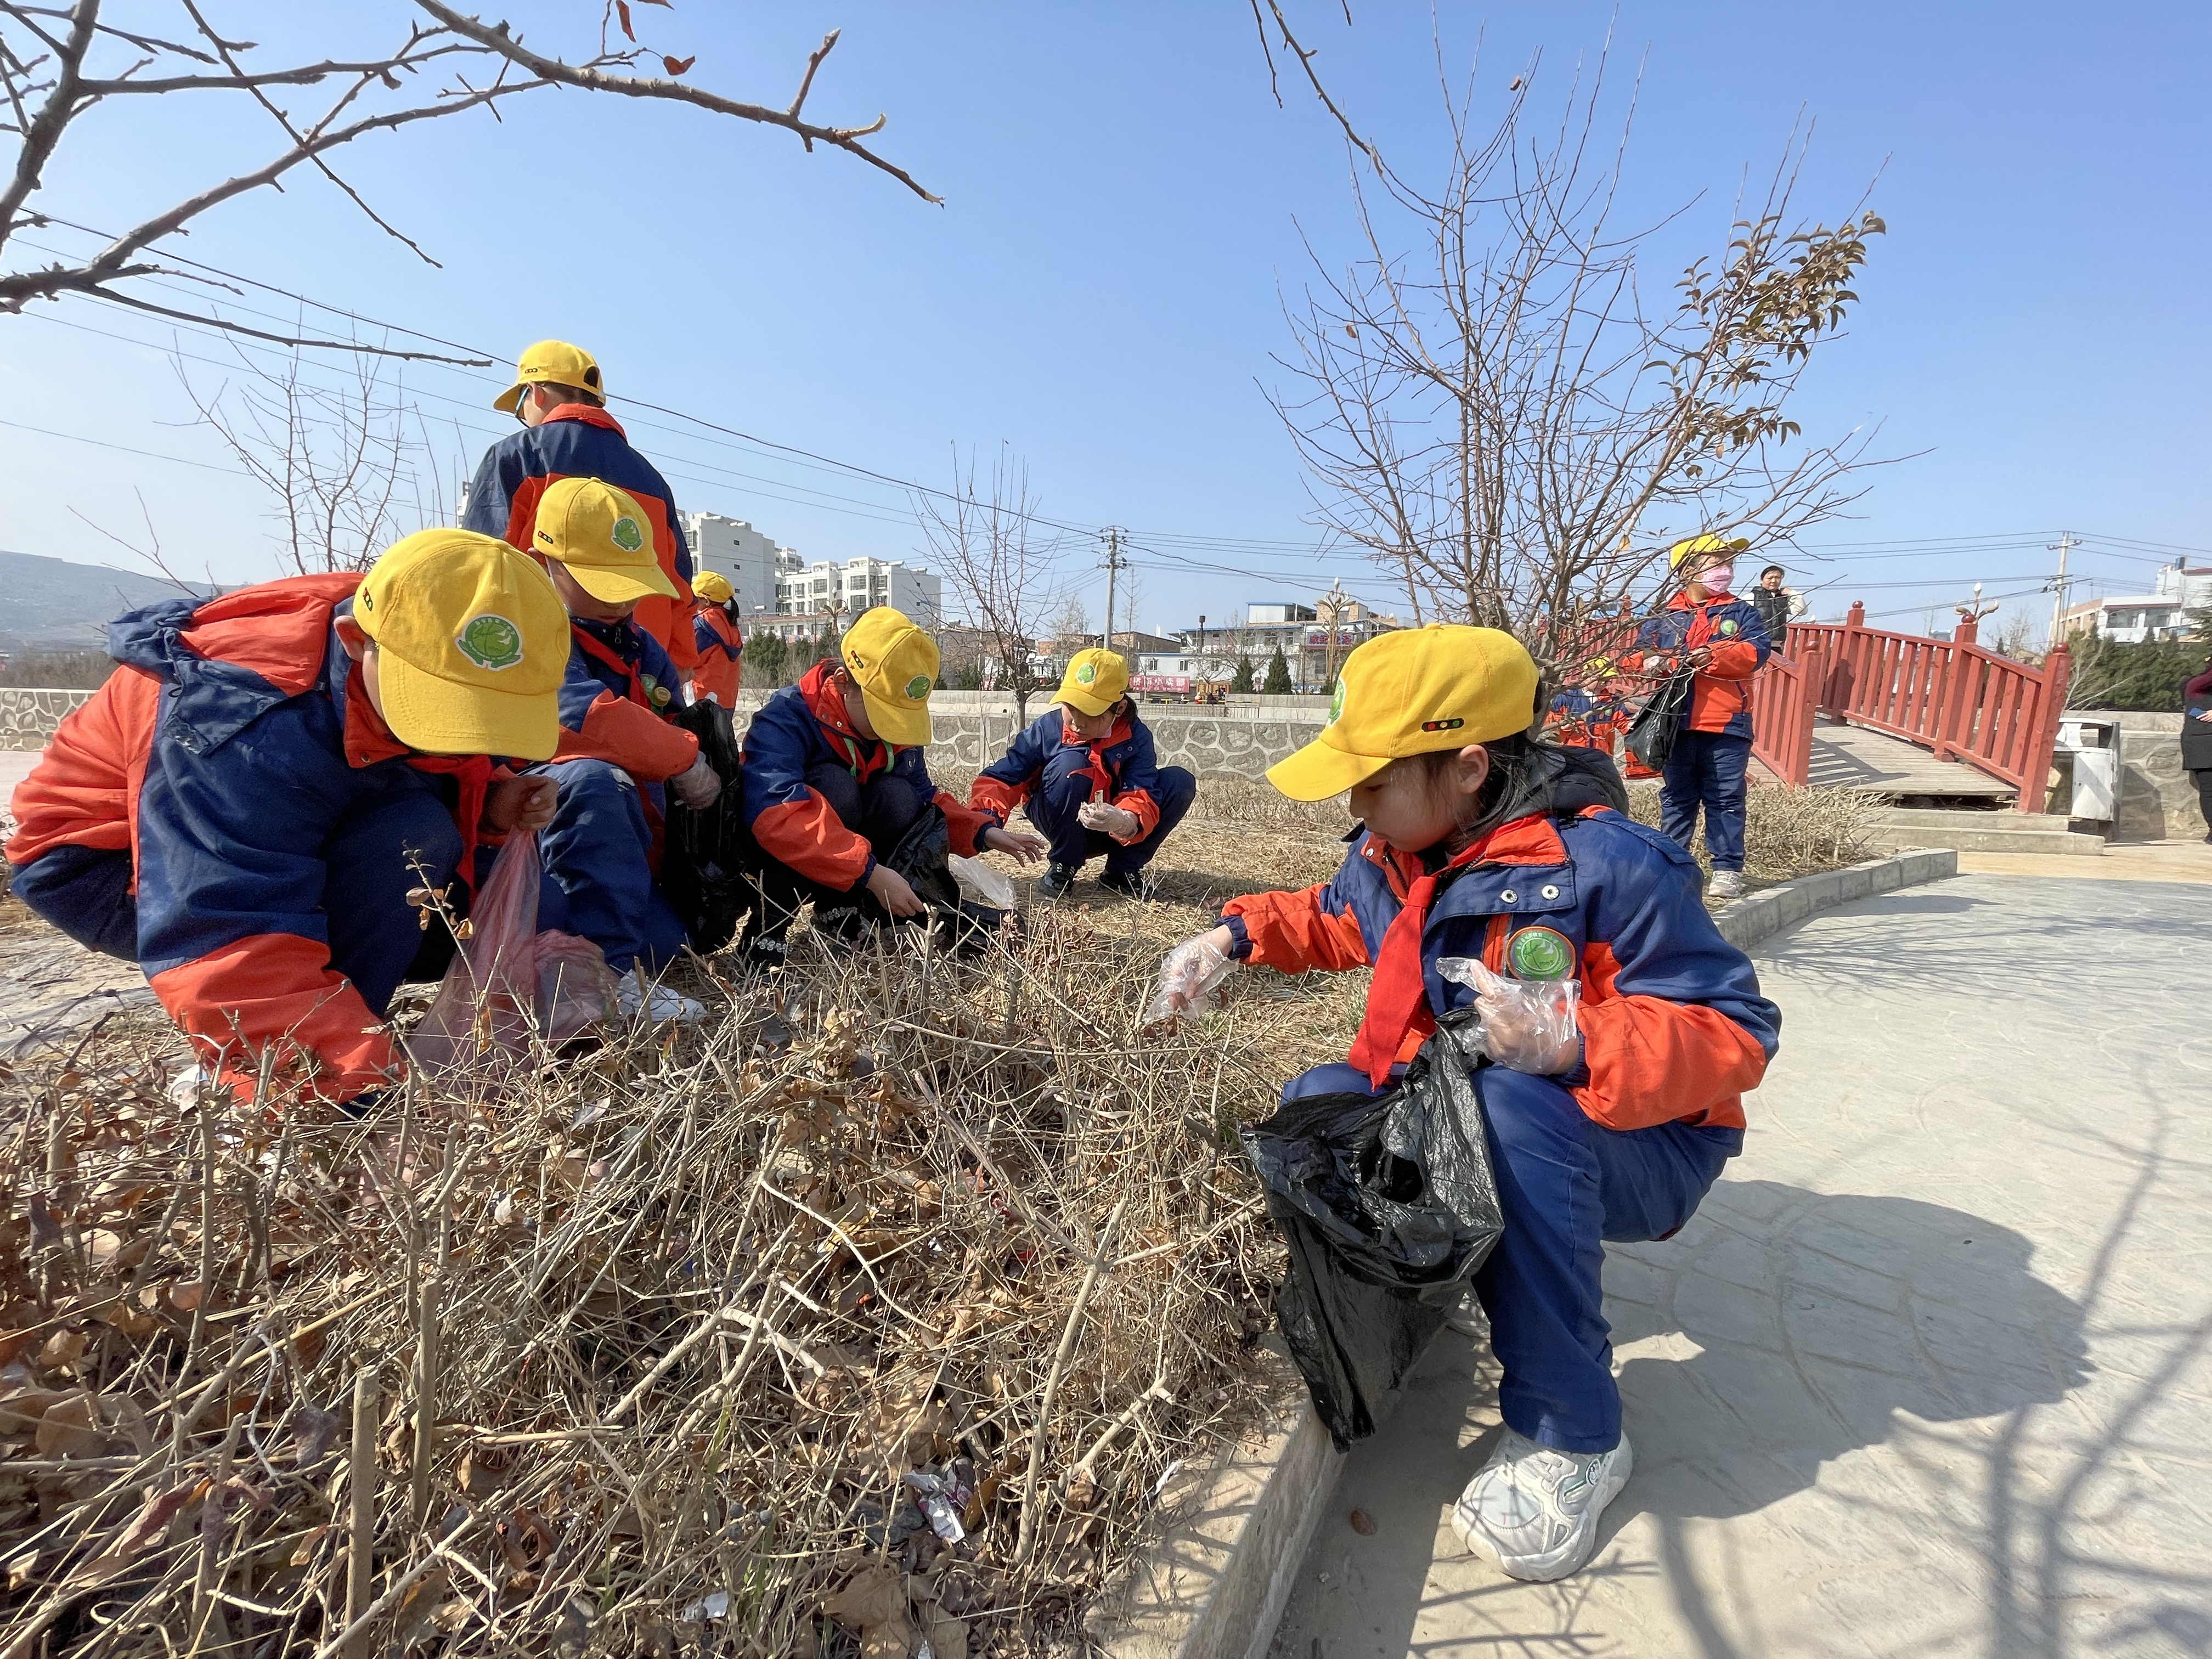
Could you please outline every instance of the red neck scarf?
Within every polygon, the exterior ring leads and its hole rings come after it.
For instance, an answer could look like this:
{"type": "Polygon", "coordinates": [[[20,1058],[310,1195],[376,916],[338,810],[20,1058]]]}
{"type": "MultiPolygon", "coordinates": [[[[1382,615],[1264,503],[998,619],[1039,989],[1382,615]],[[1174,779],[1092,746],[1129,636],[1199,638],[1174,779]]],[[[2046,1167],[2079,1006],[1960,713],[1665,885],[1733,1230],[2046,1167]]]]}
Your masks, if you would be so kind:
{"type": "Polygon", "coordinates": [[[453,777],[458,792],[453,817],[463,843],[457,873],[472,898],[476,890],[476,862],[492,767],[489,758],[482,755],[460,757],[424,755],[410,750],[397,738],[368,698],[364,679],[356,668],[347,675],[344,744],[349,763],[358,768],[398,757],[419,773],[453,777]]]}
{"type": "Polygon", "coordinates": [[[1386,932],[1373,971],[1364,1019],[1347,1057],[1350,1063],[1365,1073],[1375,1088],[1382,1088],[1409,1032],[1418,1029],[1425,1033],[1436,1028],[1426,1002],[1422,945],[1427,911],[1442,876],[1482,858],[1492,837],[1486,836],[1453,857],[1437,872],[1423,874],[1413,881],[1400,911],[1386,932]]]}

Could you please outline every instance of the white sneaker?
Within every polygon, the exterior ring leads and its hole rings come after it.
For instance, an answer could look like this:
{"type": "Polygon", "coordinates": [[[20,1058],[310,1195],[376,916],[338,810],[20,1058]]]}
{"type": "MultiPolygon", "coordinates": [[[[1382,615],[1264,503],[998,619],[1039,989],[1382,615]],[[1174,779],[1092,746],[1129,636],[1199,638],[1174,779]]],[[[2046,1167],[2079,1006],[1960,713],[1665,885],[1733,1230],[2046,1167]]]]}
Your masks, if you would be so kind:
{"type": "Polygon", "coordinates": [[[704,1018],[705,1008],[700,1002],[658,985],[641,994],[635,974],[627,974],[617,980],[616,1002],[618,1012],[625,1018],[635,1019],[642,1018],[655,1024],[672,1023],[695,1024],[704,1018]]]}
{"type": "Polygon", "coordinates": [[[1453,1530],[1470,1553],[1490,1557],[1512,1578],[1549,1583],[1569,1577],[1583,1567],[1595,1548],[1601,1512],[1628,1480],[1633,1462],[1626,1437],[1609,1452],[1576,1455],[1547,1449],[1508,1429],[1495,1452],[1455,1502],[1450,1516],[1453,1530]]]}
{"type": "Polygon", "coordinates": [[[1712,872],[1708,890],[1708,898],[1730,900],[1741,896],[1743,891],[1742,878],[1740,872],[1717,870],[1712,872]]]}

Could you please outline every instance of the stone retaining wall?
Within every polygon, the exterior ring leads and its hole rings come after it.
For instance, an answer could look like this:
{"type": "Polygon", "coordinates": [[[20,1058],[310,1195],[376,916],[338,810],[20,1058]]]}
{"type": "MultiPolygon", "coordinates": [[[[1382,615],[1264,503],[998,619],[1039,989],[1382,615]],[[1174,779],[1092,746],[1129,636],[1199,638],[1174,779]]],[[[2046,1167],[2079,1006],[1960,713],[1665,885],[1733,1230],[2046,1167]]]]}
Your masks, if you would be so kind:
{"type": "Polygon", "coordinates": [[[90,690],[33,688],[0,688],[0,750],[35,750],[46,747],[63,718],[93,696],[90,690]]]}

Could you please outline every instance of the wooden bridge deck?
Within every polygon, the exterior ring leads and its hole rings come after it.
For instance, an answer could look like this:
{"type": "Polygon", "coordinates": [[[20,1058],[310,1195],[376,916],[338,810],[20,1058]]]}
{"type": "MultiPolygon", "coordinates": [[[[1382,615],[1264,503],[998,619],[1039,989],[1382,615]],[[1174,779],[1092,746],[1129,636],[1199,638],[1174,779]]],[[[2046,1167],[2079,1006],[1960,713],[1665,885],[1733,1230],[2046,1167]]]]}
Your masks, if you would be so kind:
{"type": "MultiPolygon", "coordinates": [[[[2017,794],[2013,787],[1960,762],[1940,761],[1924,748],[1862,727],[1843,725],[1822,718],[1814,731],[1808,777],[1811,785],[1862,789],[1896,799],[1921,796],[1945,799],[1984,798],[2009,801],[2017,794]]],[[[1777,781],[1772,774],[1759,767],[1761,781],[1777,781]]]]}

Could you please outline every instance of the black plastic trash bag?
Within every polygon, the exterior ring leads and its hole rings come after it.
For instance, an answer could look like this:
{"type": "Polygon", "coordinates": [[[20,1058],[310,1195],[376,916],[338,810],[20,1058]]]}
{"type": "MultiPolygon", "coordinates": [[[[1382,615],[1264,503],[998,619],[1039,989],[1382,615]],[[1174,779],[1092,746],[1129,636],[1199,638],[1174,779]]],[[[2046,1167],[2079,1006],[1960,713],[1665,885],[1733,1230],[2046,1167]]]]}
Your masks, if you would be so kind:
{"type": "Polygon", "coordinates": [[[720,776],[724,788],[713,804],[702,811],[685,805],[669,792],[660,884],[665,896],[684,925],[693,948],[704,955],[720,949],[732,941],[743,920],[758,907],[748,875],[757,855],[743,819],[740,784],[741,753],[730,711],[713,702],[689,704],[672,717],[672,722],[699,738],[700,751],[720,776]]]}
{"type": "Polygon", "coordinates": [[[1002,924],[1006,913],[963,898],[950,866],[950,826],[941,808],[933,802],[925,805],[919,817],[881,862],[903,878],[929,910],[928,924],[940,948],[964,957],[980,951],[1002,924]]]}
{"type": "Polygon", "coordinates": [[[1448,1017],[1398,1083],[1379,1095],[1335,1092],[1285,1103],[1270,1119],[1240,1131],[1242,1142],[1266,1188],[1269,1212],[1289,1244],[1290,1272],[1278,1295],[1278,1312],[1288,1348],[1339,1450],[1375,1431],[1375,1410],[1414,1364],[1502,1233],[1502,1215],[1470,1063],[1462,1059],[1453,1031],[1474,1020],[1469,1011],[1448,1017]]]}
{"type": "Polygon", "coordinates": [[[1626,750],[1640,764],[1654,771],[1663,771],[1690,709],[1693,674],[1686,672],[1666,679],[1653,691],[1631,724],[1624,739],[1626,750]]]}

